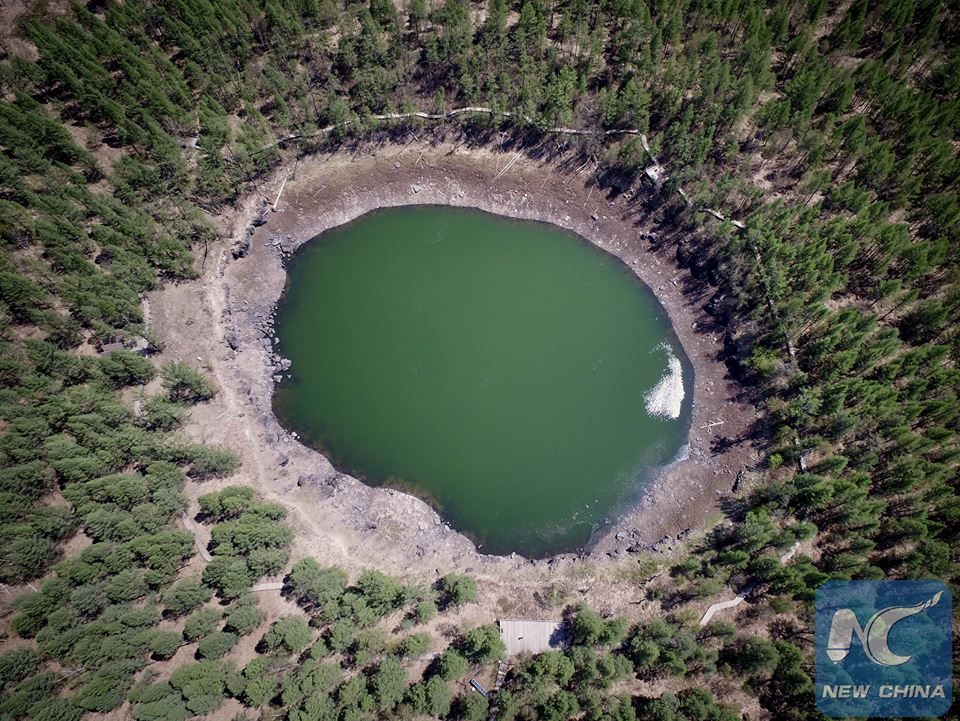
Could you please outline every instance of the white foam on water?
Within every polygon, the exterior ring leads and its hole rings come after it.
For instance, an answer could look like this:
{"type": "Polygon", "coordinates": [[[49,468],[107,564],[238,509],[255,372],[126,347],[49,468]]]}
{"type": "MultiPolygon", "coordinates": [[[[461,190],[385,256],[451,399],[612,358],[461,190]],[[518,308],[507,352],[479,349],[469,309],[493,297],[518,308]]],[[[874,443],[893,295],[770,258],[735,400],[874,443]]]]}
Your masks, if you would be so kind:
{"type": "Polygon", "coordinates": [[[646,412],[655,417],[676,419],[680,415],[684,393],[682,370],[680,361],[666,344],[661,344],[656,348],[665,350],[668,354],[668,370],[656,385],[645,396],[646,412]]]}

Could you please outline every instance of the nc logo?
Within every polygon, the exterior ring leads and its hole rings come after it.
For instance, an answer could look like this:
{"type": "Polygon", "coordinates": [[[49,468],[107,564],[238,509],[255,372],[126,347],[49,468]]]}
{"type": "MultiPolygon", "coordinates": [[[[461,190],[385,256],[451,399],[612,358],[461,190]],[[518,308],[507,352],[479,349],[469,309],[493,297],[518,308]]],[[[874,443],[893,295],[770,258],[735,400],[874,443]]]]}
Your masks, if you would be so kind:
{"type": "Polygon", "coordinates": [[[915,580],[885,580],[827,581],[817,589],[815,608],[815,655],[816,675],[814,691],[818,710],[827,716],[838,718],[880,718],[931,717],[945,715],[953,702],[952,609],[951,589],[943,582],[935,579],[915,580]],[[858,640],[863,653],[855,646],[858,640]]]}
{"type": "Polygon", "coordinates": [[[889,648],[888,637],[895,624],[904,619],[920,613],[938,604],[943,592],[939,591],[927,600],[910,606],[891,606],[878,611],[871,616],[864,627],[860,626],[858,619],[853,610],[846,608],[836,611],[831,622],[827,645],[827,657],[835,663],[840,663],[849,653],[854,633],[859,640],[867,657],[874,663],[883,666],[897,666],[909,662],[913,655],[898,655],[889,648]]]}

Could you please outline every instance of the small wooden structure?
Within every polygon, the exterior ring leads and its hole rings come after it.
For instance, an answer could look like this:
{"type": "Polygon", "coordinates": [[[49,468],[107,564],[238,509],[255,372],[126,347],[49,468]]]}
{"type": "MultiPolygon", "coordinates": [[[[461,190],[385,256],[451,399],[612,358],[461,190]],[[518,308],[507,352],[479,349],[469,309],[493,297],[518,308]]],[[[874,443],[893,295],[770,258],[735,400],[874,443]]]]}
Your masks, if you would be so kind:
{"type": "Polygon", "coordinates": [[[565,629],[562,621],[544,620],[502,619],[498,621],[501,638],[505,645],[507,657],[525,653],[530,654],[537,654],[560,648],[565,640],[565,629]]]}
{"type": "Polygon", "coordinates": [[[645,168],[645,175],[653,184],[658,191],[664,184],[668,178],[668,175],[663,167],[655,162],[655,163],[645,168]]]}
{"type": "Polygon", "coordinates": [[[494,687],[494,691],[498,691],[500,689],[506,678],[509,667],[505,661],[501,660],[498,663],[497,673],[494,687]]]}
{"type": "Polygon", "coordinates": [[[113,342],[113,343],[102,344],[100,355],[102,357],[110,357],[113,353],[117,351],[124,350],[125,348],[123,342],[113,342]]]}

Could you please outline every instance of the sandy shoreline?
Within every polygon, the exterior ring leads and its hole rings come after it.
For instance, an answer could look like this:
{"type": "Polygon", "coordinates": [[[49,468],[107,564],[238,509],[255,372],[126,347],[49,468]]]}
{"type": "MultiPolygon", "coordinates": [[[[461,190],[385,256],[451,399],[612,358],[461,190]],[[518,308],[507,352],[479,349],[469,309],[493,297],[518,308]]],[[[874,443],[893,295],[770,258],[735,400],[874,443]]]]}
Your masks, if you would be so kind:
{"type": "MultiPolygon", "coordinates": [[[[178,357],[205,366],[222,388],[218,398],[194,411],[187,433],[198,440],[225,445],[240,453],[245,465],[229,483],[247,482],[292,508],[291,520],[296,530],[295,555],[313,554],[325,562],[356,568],[367,565],[426,578],[454,569],[469,570],[487,583],[488,600],[500,607],[538,603],[536,590],[557,580],[579,578],[585,565],[608,570],[584,597],[598,596],[598,607],[617,610],[625,594],[613,585],[617,570],[657,544],[658,551],[717,519],[720,496],[729,494],[738,472],[758,458],[749,443],[724,443],[723,439],[745,438],[757,415],[752,407],[738,400],[740,390],[721,361],[722,332],[702,330],[709,319],[702,309],[714,292],[677,266],[671,247],[657,252],[641,235],[657,228],[622,196],[612,201],[583,185],[584,179],[522,156],[498,179],[515,154],[443,145],[379,146],[358,154],[317,155],[281,168],[234,211],[220,218],[229,240],[210,251],[200,280],[150,294],[153,322],[168,343],[163,357],[178,357]],[[285,284],[284,257],[313,236],[378,208],[414,204],[441,204],[470,207],[507,216],[553,223],[575,232],[620,259],[652,289],[669,314],[677,336],[696,372],[688,457],[671,466],[647,489],[643,501],[579,556],[568,554],[541,561],[484,555],[419,499],[390,489],[369,487],[336,471],[322,455],[298,443],[276,422],[271,409],[273,376],[283,369],[273,351],[271,314],[285,284]],[[271,206],[283,185],[276,213],[270,210],[251,236],[243,258],[234,259],[264,202],[271,206]],[[504,598],[506,581],[517,587],[504,598]]],[[[216,484],[206,484],[192,495],[211,490],[216,484]]]]}

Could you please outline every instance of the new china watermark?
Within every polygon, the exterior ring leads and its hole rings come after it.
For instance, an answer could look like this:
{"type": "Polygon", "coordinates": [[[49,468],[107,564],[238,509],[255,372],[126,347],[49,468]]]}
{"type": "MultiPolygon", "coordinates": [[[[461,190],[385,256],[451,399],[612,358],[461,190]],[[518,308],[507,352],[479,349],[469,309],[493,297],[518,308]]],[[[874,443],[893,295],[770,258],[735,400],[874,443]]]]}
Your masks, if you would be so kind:
{"type": "Polygon", "coordinates": [[[832,717],[893,717],[940,716],[948,711],[952,702],[952,597],[945,584],[936,580],[897,581],[829,581],[817,589],[815,626],[816,638],[816,703],[821,712],[832,717]]]}

